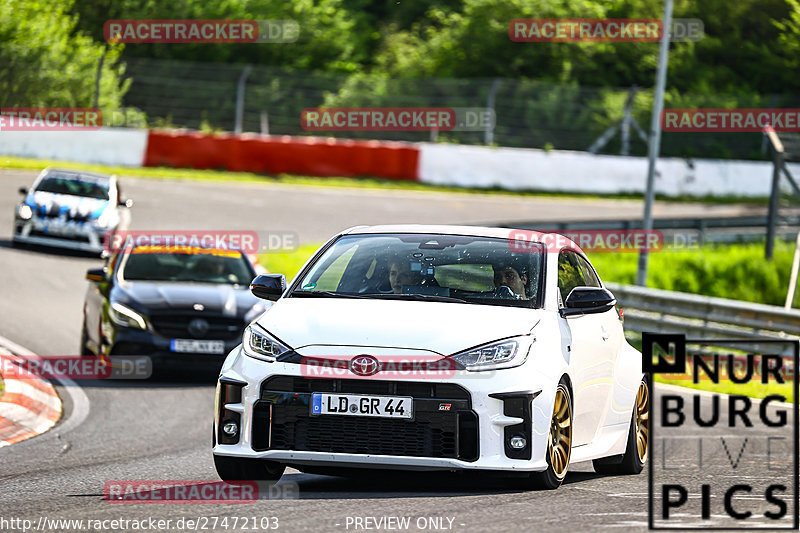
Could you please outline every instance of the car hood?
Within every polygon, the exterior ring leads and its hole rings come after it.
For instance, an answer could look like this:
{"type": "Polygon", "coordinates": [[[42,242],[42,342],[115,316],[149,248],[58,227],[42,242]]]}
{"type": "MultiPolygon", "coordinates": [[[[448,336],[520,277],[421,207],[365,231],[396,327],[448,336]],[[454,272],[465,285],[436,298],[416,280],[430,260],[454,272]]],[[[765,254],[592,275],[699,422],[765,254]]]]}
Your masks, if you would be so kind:
{"type": "Polygon", "coordinates": [[[183,283],[139,281],[122,281],[115,288],[114,300],[132,306],[143,312],[193,310],[195,305],[199,304],[203,306],[203,311],[230,316],[243,316],[257,304],[265,307],[264,302],[251,294],[246,286],[237,286],[226,284],[183,283]]]}
{"type": "Polygon", "coordinates": [[[329,298],[282,298],[258,319],[258,324],[294,349],[323,345],[380,347],[431,351],[442,355],[446,355],[496,340],[529,333],[541,316],[541,310],[486,305],[432,302],[329,298]]]}
{"type": "Polygon", "coordinates": [[[102,213],[109,205],[109,201],[100,199],[70,195],[52,193],[39,191],[35,191],[27,195],[25,202],[30,207],[37,213],[41,215],[46,213],[52,216],[64,214],[68,214],[72,217],[95,218],[99,217],[102,213]]]}

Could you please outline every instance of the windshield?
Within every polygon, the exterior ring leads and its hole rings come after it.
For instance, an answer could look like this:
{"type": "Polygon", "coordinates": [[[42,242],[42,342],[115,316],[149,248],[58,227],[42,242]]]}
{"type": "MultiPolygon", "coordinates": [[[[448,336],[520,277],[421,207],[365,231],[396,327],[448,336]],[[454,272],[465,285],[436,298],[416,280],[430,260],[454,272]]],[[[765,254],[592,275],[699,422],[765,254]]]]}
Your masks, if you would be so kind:
{"type": "Polygon", "coordinates": [[[252,280],[255,274],[249,266],[247,258],[237,251],[227,250],[187,249],[181,252],[174,248],[168,251],[154,250],[149,247],[135,249],[125,257],[121,275],[124,280],[136,280],[178,282],[219,283],[223,284],[248,285],[252,280]]]}
{"type": "Polygon", "coordinates": [[[36,191],[85,197],[105,200],[109,200],[108,185],[108,181],[104,182],[77,178],[70,176],[56,175],[43,178],[36,188],[36,191]]]}
{"type": "Polygon", "coordinates": [[[543,249],[537,246],[524,253],[512,253],[511,240],[468,236],[411,234],[381,235],[351,235],[340,238],[316,260],[290,296],[327,296],[437,300],[469,303],[531,307],[540,305],[540,281],[542,270],[543,249]]]}

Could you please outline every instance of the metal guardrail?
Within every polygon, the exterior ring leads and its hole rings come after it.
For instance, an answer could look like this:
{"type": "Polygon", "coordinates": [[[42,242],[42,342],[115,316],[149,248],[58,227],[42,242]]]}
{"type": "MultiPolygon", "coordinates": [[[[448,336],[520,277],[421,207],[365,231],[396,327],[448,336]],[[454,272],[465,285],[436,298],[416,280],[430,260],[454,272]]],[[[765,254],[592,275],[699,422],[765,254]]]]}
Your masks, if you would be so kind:
{"type": "Polygon", "coordinates": [[[800,341],[800,310],[720,298],[612,283],[606,283],[607,288],[614,294],[624,311],[625,329],[638,332],[683,333],[689,338],[726,340],[739,339],[754,339],[753,343],[737,346],[741,349],[758,353],[770,353],[788,356],[793,354],[793,348],[788,344],[759,343],[757,339],[791,340],[800,341]]]}

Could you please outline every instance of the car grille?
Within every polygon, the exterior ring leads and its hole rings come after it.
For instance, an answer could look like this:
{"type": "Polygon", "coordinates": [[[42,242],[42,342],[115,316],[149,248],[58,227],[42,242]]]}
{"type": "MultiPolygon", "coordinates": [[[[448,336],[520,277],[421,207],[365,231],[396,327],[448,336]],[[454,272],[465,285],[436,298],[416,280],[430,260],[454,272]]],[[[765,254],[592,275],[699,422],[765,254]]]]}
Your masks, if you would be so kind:
{"type": "Polygon", "coordinates": [[[451,384],[369,380],[309,379],[295,377],[279,376],[268,379],[262,386],[261,399],[255,404],[253,412],[253,449],[258,450],[284,450],[462,459],[466,461],[476,461],[478,456],[478,435],[477,416],[471,409],[470,394],[460,386],[451,384]],[[414,420],[331,415],[311,416],[309,404],[313,392],[339,392],[343,393],[409,396],[414,398],[414,420]],[[451,404],[451,410],[439,411],[441,403],[451,404]]]}
{"type": "MultiPolygon", "coordinates": [[[[59,218],[62,214],[60,207],[56,205],[53,205],[48,208],[45,206],[39,206],[34,210],[37,217],[41,219],[52,219],[59,218]]],[[[82,213],[66,211],[63,214],[64,218],[69,221],[84,222],[90,219],[90,213],[82,213]]]]}
{"type": "Polygon", "coordinates": [[[232,340],[242,335],[245,325],[241,318],[216,316],[205,313],[199,312],[195,314],[163,314],[159,313],[150,315],[150,321],[155,331],[163,336],[173,338],[192,338],[201,339],[232,340]],[[196,319],[203,319],[207,324],[207,328],[204,332],[190,326],[191,322],[196,319]]]}

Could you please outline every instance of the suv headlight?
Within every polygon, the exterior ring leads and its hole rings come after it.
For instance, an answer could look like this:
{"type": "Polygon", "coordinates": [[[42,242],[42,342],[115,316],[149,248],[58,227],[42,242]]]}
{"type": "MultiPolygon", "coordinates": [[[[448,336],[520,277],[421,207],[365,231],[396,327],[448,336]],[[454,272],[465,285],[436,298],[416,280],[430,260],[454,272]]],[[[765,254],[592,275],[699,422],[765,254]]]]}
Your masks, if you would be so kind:
{"type": "Polygon", "coordinates": [[[269,362],[273,362],[279,356],[291,350],[291,349],[273,337],[265,330],[256,324],[252,324],[245,329],[242,344],[245,354],[251,357],[269,362]]]}
{"type": "Polygon", "coordinates": [[[115,302],[109,307],[109,316],[112,321],[119,326],[142,329],[142,330],[146,329],[146,322],[144,317],[140,314],[126,306],[115,302]]]}
{"type": "Polygon", "coordinates": [[[469,371],[495,370],[515,367],[524,363],[535,339],[531,336],[524,336],[495,342],[452,355],[451,358],[463,365],[469,371]]]}

